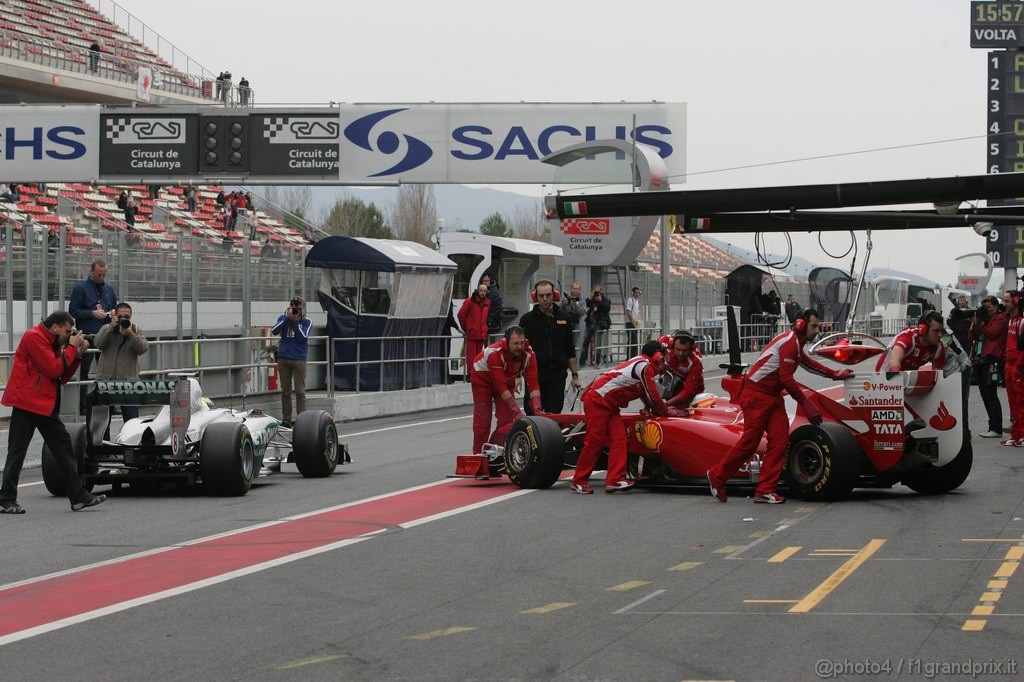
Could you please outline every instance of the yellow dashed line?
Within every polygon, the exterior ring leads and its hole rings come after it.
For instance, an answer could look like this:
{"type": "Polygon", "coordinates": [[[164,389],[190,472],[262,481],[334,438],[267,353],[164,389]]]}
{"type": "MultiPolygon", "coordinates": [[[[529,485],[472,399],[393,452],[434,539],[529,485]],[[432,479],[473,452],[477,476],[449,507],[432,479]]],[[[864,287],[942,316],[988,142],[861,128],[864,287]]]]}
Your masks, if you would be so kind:
{"type": "Polygon", "coordinates": [[[799,507],[794,510],[798,513],[808,513],[814,511],[815,507],[799,507]]]}
{"type": "Polygon", "coordinates": [[[981,605],[981,606],[975,606],[971,613],[972,616],[989,616],[993,614],[994,610],[994,606],[981,605]]]}
{"type": "Polygon", "coordinates": [[[746,545],[734,545],[732,546],[724,546],[716,550],[712,553],[721,554],[730,554],[744,548],[746,545]]]}
{"type": "Polygon", "coordinates": [[[777,521],[781,525],[787,525],[792,524],[800,520],[796,518],[784,518],[777,521]]]}
{"type": "Polygon", "coordinates": [[[1001,593],[997,592],[986,592],[981,595],[980,601],[985,602],[992,602],[999,601],[1001,597],[1001,593]]]}
{"type": "Polygon", "coordinates": [[[519,613],[523,614],[544,614],[578,605],[574,602],[555,602],[549,604],[531,609],[524,610],[519,613]]]}
{"type": "Polygon", "coordinates": [[[1000,567],[993,576],[997,578],[1008,578],[1013,575],[1019,565],[1018,562],[1007,561],[1002,563],[1000,567]]]}
{"type": "Polygon", "coordinates": [[[771,534],[771,531],[764,530],[762,531],[757,531],[750,534],[749,537],[754,538],[760,538],[765,537],[771,534]]]}
{"type": "Polygon", "coordinates": [[[607,588],[606,591],[627,591],[651,584],[651,581],[636,580],[623,583],[607,588]]]}
{"type": "Polygon", "coordinates": [[[684,562],[666,569],[672,571],[685,571],[690,570],[703,565],[703,562],[684,562]]]}
{"type": "Polygon", "coordinates": [[[984,630],[987,620],[967,620],[964,624],[961,629],[963,631],[980,631],[984,630]]]}
{"type": "Polygon", "coordinates": [[[273,669],[278,670],[284,670],[291,669],[314,664],[327,662],[347,657],[345,655],[340,654],[338,655],[326,655],[302,659],[274,666],[273,669]]]}
{"type": "Polygon", "coordinates": [[[437,630],[406,637],[406,639],[413,640],[427,640],[435,638],[453,635],[475,630],[478,628],[472,627],[464,627],[460,626],[437,630]]]}
{"type": "Polygon", "coordinates": [[[768,563],[779,563],[783,562],[801,550],[803,547],[795,546],[793,547],[788,547],[777,553],[767,560],[768,563]]]}
{"type": "Polygon", "coordinates": [[[987,589],[1005,589],[1008,585],[1008,581],[1004,579],[1000,580],[990,580],[987,585],[987,589]]]}
{"type": "Polygon", "coordinates": [[[1005,557],[1006,560],[1014,560],[1018,561],[1024,558],[1024,546],[1018,546],[1009,549],[1005,557]]]}
{"type": "Polygon", "coordinates": [[[873,539],[853,557],[846,562],[822,583],[788,611],[794,613],[805,613],[811,610],[824,599],[858,568],[881,548],[885,543],[885,539],[873,539]]]}

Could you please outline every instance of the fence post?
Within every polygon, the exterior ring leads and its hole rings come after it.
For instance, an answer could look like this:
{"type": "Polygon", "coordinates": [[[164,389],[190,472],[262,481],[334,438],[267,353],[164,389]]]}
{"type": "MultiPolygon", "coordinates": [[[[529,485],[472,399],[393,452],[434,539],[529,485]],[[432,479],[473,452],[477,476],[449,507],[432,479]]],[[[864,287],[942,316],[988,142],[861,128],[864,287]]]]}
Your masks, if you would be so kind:
{"type": "Polygon", "coordinates": [[[41,278],[40,297],[40,318],[44,319],[48,316],[49,282],[49,228],[44,225],[41,234],[40,278],[41,278]]]}
{"type": "Polygon", "coordinates": [[[179,238],[176,243],[176,335],[178,340],[183,339],[183,313],[184,280],[183,253],[184,253],[183,244],[184,238],[179,238]]]}
{"type": "Polygon", "coordinates": [[[191,286],[192,290],[191,301],[191,335],[194,340],[198,335],[198,300],[200,293],[199,284],[199,266],[198,262],[199,244],[195,234],[191,238],[192,247],[191,254],[191,286]]]}
{"type": "Polygon", "coordinates": [[[33,252],[34,230],[31,224],[22,224],[22,232],[25,244],[25,291],[26,313],[26,329],[31,329],[34,325],[33,321],[34,317],[33,311],[34,307],[33,281],[34,277],[33,266],[33,252]]]}
{"type": "Polygon", "coordinates": [[[243,333],[247,336],[250,332],[251,326],[251,297],[252,293],[251,280],[251,242],[243,239],[242,270],[242,285],[241,289],[242,301],[242,319],[241,321],[243,333]]]}
{"type": "Polygon", "coordinates": [[[14,299],[14,294],[13,290],[14,282],[14,275],[13,271],[14,265],[13,240],[14,228],[13,224],[8,223],[5,230],[5,252],[7,256],[5,264],[5,290],[7,294],[5,298],[7,331],[8,350],[14,352],[14,334],[15,326],[13,321],[14,299]]]}
{"type": "Polygon", "coordinates": [[[58,304],[59,309],[67,311],[66,298],[67,248],[67,225],[61,225],[59,233],[59,247],[57,255],[58,289],[56,300],[58,304]]]}

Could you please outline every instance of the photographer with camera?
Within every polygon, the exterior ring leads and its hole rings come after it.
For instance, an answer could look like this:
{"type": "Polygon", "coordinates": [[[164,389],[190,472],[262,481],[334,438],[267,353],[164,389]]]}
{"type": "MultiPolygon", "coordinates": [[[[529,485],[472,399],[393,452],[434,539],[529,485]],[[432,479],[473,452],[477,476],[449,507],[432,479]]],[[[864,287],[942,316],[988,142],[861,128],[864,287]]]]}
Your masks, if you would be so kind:
{"type": "Polygon", "coordinates": [[[305,316],[305,301],[297,296],[291,299],[289,306],[271,330],[271,334],[282,337],[277,352],[279,378],[282,396],[282,427],[289,428],[293,427],[292,414],[292,393],[294,390],[296,403],[297,415],[306,410],[306,397],[305,390],[308,350],[308,339],[313,322],[305,316]]]}
{"type": "Polygon", "coordinates": [[[970,330],[971,341],[980,344],[980,349],[976,354],[974,360],[974,374],[988,417],[988,430],[980,435],[984,438],[1000,438],[1002,434],[1002,409],[997,390],[1000,380],[1000,365],[1004,355],[1008,323],[1008,318],[1000,308],[998,299],[993,296],[988,296],[983,299],[970,330]]]}
{"type": "MultiPolygon", "coordinates": [[[[95,335],[93,343],[100,352],[96,375],[98,380],[129,380],[136,381],[140,380],[139,357],[148,351],[148,341],[137,326],[132,323],[132,308],[127,302],[120,302],[115,308],[110,323],[106,325],[95,335]]],[[[134,405],[121,405],[121,413],[124,421],[139,417],[139,407],[134,405]]]]}
{"type": "Polygon", "coordinates": [[[28,447],[36,430],[40,432],[53,455],[67,485],[66,491],[73,512],[104,502],[105,495],[93,495],[84,488],[78,473],[77,461],[68,431],[59,417],[61,386],[72,379],[89,344],[81,330],[72,333],[74,318],[67,312],[55,311],[39,324],[25,332],[15,354],[10,376],[0,402],[12,408],[9,427],[8,451],[0,491],[0,514],[24,514],[25,510],[17,502],[18,484],[28,447]]]}
{"type": "Polygon", "coordinates": [[[611,327],[610,312],[611,304],[604,295],[600,284],[595,284],[592,290],[591,297],[587,299],[586,326],[580,351],[579,366],[588,364],[591,340],[595,341],[595,361],[592,366],[600,366],[602,359],[601,350],[605,336],[604,332],[611,327]]]}

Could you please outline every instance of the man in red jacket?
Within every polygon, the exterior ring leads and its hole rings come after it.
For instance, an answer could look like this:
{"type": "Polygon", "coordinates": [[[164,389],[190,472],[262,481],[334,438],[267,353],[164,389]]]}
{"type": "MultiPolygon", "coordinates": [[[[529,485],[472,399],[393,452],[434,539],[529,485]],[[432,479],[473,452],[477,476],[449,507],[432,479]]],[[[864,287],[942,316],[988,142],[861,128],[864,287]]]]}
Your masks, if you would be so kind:
{"type": "Polygon", "coordinates": [[[670,348],[664,371],[672,378],[672,385],[666,395],[666,402],[669,407],[688,408],[696,395],[705,391],[703,368],[699,353],[696,348],[696,339],[688,331],[677,331],[673,337],[663,337],[660,341],[670,348]]]}
{"type": "Polygon", "coordinates": [[[527,343],[523,328],[514,325],[506,329],[504,339],[489,346],[476,356],[471,381],[474,402],[473,423],[473,454],[480,454],[485,443],[503,445],[505,436],[513,424],[524,415],[514,397],[516,379],[524,376],[531,409],[536,414],[542,414],[536,362],[534,354],[527,343]],[[488,438],[491,421],[492,407],[497,421],[495,429],[488,438]]]}
{"type": "Polygon", "coordinates": [[[67,485],[67,492],[73,512],[105,501],[106,495],[91,495],[83,486],[77,471],[77,462],[67,429],[59,418],[60,386],[68,382],[79,367],[81,356],[90,346],[81,332],[71,335],[74,318],[65,311],[55,311],[40,324],[25,333],[16,351],[11,374],[0,402],[12,408],[9,430],[8,452],[0,492],[0,514],[21,514],[25,511],[17,502],[18,481],[28,447],[34,433],[38,429],[61,469],[67,485]]]}
{"type": "Polygon", "coordinates": [[[974,369],[978,387],[985,407],[988,419],[988,430],[980,434],[982,438],[998,438],[1002,436],[1002,409],[997,390],[999,383],[999,371],[1005,348],[1008,322],[1006,314],[1000,310],[998,300],[993,295],[983,299],[970,331],[970,337],[973,343],[981,342],[981,348],[977,355],[974,369]]]}
{"type": "Polygon", "coordinates": [[[944,329],[942,315],[936,311],[929,311],[920,318],[916,326],[910,327],[897,334],[889,344],[886,353],[879,357],[875,370],[894,372],[916,370],[930,363],[934,369],[944,369],[946,359],[946,348],[941,339],[944,329]]]}
{"type": "Polygon", "coordinates": [[[685,416],[687,412],[666,406],[659,394],[655,378],[663,369],[665,348],[660,341],[647,341],[641,349],[641,355],[626,361],[601,375],[588,386],[583,395],[584,413],[586,417],[586,431],[583,449],[579,456],[570,488],[571,493],[593,494],[589,480],[602,450],[608,449],[608,467],[605,482],[605,493],[626,492],[634,486],[635,480],[626,480],[627,456],[626,433],[620,410],[639,397],[656,416],[685,416]]]}
{"type": "Polygon", "coordinates": [[[1004,377],[1012,428],[1010,437],[1001,441],[1000,445],[1009,446],[1024,447],[1024,415],[1021,410],[1024,405],[1024,362],[1020,349],[1024,343],[1024,320],[1021,309],[1021,291],[1009,290],[1003,293],[1003,303],[1009,317],[1004,359],[1004,377]]]}
{"type": "Polygon", "coordinates": [[[488,286],[482,282],[473,294],[465,300],[457,315],[458,321],[465,335],[465,355],[468,373],[472,377],[472,364],[476,358],[487,344],[488,332],[488,318],[491,305],[488,286]]]}
{"type": "Polygon", "coordinates": [[[783,457],[789,436],[789,421],[782,394],[783,389],[801,406],[809,422],[815,425],[823,423],[820,411],[805,395],[801,386],[793,377],[798,364],[817,374],[840,381],[853,375],[852,369],[833,370],[817,362],[804,353],[804,346],[817,335],[819,328],[819,315],[814,309],[804,309],[797,316],[791,330],[779,334],[771,341],[745,375],[739,399],[743,412],[743,432],[739,440],[706,475],[712,495],[722,502],[727,502],[726,483],[755,452],[763,436],[767,431],[767,447],[753,501],[757,503],[780,504],[786,500],[775,491],[782,471],[783,457]]]}

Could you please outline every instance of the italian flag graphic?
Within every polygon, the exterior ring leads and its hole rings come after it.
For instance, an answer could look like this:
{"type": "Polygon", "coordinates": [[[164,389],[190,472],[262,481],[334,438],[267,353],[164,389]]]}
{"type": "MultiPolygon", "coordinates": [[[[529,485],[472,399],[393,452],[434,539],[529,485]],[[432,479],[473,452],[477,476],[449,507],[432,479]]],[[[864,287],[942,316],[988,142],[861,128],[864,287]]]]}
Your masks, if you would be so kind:
{"type": "Polygon", "coordinates": [[[564,202],[564,212],[568,215],[586,215],[587,213],[586,202],[564,202]]]}
{"type": "Polygon", "coordinates": [[[706,218],[695,218],[690,220],[690,229],[700,231],[708,229],[710,226],[710,219],[706,218]]]}

